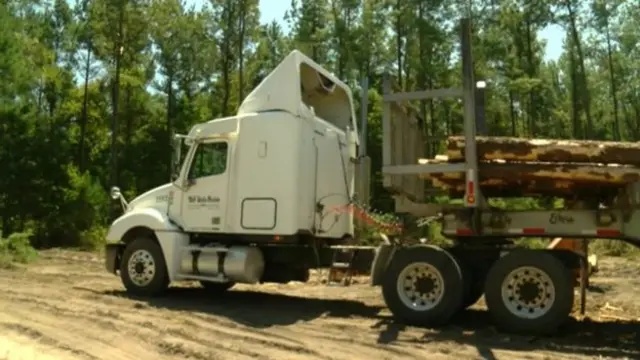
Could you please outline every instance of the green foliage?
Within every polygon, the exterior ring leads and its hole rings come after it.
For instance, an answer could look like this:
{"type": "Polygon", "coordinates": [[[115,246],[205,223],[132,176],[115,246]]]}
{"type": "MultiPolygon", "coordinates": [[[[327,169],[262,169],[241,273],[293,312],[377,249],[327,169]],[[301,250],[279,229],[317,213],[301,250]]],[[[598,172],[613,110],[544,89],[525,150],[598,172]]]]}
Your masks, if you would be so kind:
{"type": "Polygon", "coordinates": [[[24,264],[37,259],[38,255],[37,251],[31,246],[29,239],[31,235],[30,233],[14,233],[5,238],[0,237],[0,268],[8,268],[12,267],[14,263],[22,263],[24,264]]]}
{"type": "Polygon", "coordinates": [[[65,181],[64,186],[57,188],[54,194],[56,201],[48,204],[42,216],[32,222],[31,227],[34,233],[33,242],[35,246],[44,247],[53,245],[58,246],[79,246],[85,248],[90,248],[92,244],[99,245],[92,236],[98,231],[100,224],[104,224],[107,207],[110,203],[106,192],[88,173],[82,174],[73,166],[68,166],[65,170],[65,181]]]}
{"type": "Polygon", "coordinates": [[[395,225],[400,224],[400,220],[394,213],[386,213],[368,212],[367,215],[358,216],[356,220],[356,234],[362,245],[379,245],[381,241],[379,234],[382,233],[390,235],[394,235],[397,231],[392,230],[395,225]]]}
{"type": "Polygon", "coordinates": [[[98,251],[102,251],[106,242],[107,228],[103,226],[96,225],[85,230],[80,233],[79,235],[77,247],[82,250],[98,251]]]}

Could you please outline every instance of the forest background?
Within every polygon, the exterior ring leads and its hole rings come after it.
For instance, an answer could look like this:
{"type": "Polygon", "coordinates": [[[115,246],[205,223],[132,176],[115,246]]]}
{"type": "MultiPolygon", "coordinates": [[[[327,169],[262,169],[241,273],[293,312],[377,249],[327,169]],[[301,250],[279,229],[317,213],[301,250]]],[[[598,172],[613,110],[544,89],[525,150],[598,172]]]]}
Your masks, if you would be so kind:
{"type": "MultiPolygon", "coordinates": [[[[9,241],[0,241],[0,255],[13,247],[101,247],[112,212],[107,189],[117,184],[128,199],[170,179],[171,133],[183,133],[196,123],[234,114],[243,97],[293,49],[299,49],[335,73],[352,87],[358,108],[361,95],[360,79],[369,78],[367,150],[372,159],[371,206],[381,213],[393,212],[393,202],[381,185],[381,74],[388,70],[404,90],[451,87],[460,85],[458,18],[471,15],[474,28],[473,42],[476,78],[486,80],[486,118],[490,134],[526,137],[640,141],[640,2],[615,0],[463,0],[273,0],[260,2],[255,0],[7,0],[0,2],[0,178],[0,231],[9,241]],[[284,18],[271,18],[282,8],[287,8],[284,18]]],[[[424,119],[424,131],[430,135],[457,134],[461,129],[461,105],[456,100],[434,100],[415,104],[424,119]]],[[[505,204],[513,207],[536,206],[538,200],[514,200],[505,204]]]]}

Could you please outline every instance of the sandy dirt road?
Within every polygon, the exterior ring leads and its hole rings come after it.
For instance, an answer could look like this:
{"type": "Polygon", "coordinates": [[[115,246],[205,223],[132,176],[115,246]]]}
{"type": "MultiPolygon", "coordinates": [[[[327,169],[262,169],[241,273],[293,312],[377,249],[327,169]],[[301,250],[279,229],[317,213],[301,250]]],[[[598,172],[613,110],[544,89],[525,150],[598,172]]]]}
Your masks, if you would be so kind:
{"type": "Polygon", "coordinates": [[[499,334],[489,324],[481,303],[461,314],[451,326],[438,330],[410,327],[394,323],[382,303],[378,288],[371,288],[365,284],[344,288],[327,287],[319,283],[253,286],[240,286],[221,297],[212,298],[194,284],[171,289],[165,297],[154,299],[134,299],[125,295],[119,278],[104,272],[101,257],[90,253],[51,250],[42,253],[39,262],[14,270],[0,270],[0,359],[137,360],[182,359],[327,359],[366,360],[399,359],[533,359],[640,359],[640,265],[621,259],[602,259],[600,274],[594,278],[588,315],[593,319],[571,321],[559,336],[552,338],[536,338],[499,334]]]}

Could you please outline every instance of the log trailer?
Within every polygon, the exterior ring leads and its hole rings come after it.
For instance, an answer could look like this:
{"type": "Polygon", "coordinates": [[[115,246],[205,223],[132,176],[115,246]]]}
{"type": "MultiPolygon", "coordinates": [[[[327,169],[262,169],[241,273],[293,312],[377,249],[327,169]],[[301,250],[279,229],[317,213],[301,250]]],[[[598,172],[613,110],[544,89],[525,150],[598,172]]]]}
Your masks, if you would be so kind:
{"type": "Polygon", "coordinates": [[[384,241],[377,247],[354,245],[354,211],[335,211],[354,205],[354,180],[359,173],[359,184],[368,184],[367,163],[359,137],[351,90],[318,63],[294,50],[243,100],[237,115],[195,125],[187,135],[175,136],[175,170],[170,182],[127,202],[115,186],[110,195],[121,202],[124,212],[111,225],[107,235],[106,270],[120,276],[127,292],[148,297],[161,294],[172,282],[197,280],[215,297],[238,283],[308,281],[310,269],[329,268],[331,274],[370,273],[371,285],[381,286],[383,299],[395,318],[404,323],[432,326],[445,325],[455,313],[475,303],[483,294],[495,325],[510,332],[551,333],[568,318],[574,304],[574,271],[581,270],[581,311],[584,312],[587,254],[564,250],[534,250],[515,247],[513,239],[526,237],[594,239],[616,239],[640,246],[640,172],[599,164],[554,164],[554,155],[567,161],[567,153],[591,151],[589,158],[605,152],[602,147],[554,143],[556,151],[548,152],[548,143],[530,145],[529,151],[511,151],[477,135],[476,88],[472,67],[469,19],[461,20],[462,89],[443,89],[393,94],[387,77],[385,84],[383,116],[383,173],[385,186],[396,194],[396,211],[440,220],[443,235],[453,241],[451,246],[439,247],[429,243],[407,243],[398,238],[381,237],[384,241]],[[423,145],[415,130],[399,123],[392,115],[397,102],[440,97],[461,97],[464,104],[464,136],[449,139],[449,157],[418,161],[423,145]],[[570,209],[511,211],[489,207],[489,196],[553,194],[562,189],[570,209]],[[464,198],[461,206],[418,202],[424,192],[425,178],[464,198]],[[583,193],[572,187],[586,184],[583,193]]]}

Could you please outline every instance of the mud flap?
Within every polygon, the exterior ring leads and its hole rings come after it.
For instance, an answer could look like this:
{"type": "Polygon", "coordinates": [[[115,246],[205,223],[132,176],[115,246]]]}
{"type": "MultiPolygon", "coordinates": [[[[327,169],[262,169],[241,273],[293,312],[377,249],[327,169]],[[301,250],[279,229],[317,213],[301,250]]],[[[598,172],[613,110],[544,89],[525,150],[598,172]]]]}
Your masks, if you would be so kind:
{"type": "Polygon", "coordinates": [[[109,273],[116,274],[116,270],[118,269],[119,265],[119,257],[121,253],[122,245],[118,244],[107,244],[105,247],[105,265],[106,269],[109,273]]]}
{"type": "Polygon", "coordinates": [[[396,246],[389,244],[383,244],[377,248],[371,268],[371,286],[378,286],[382,285],[383,276],[392,257],[395,252],[396,246]]]}

